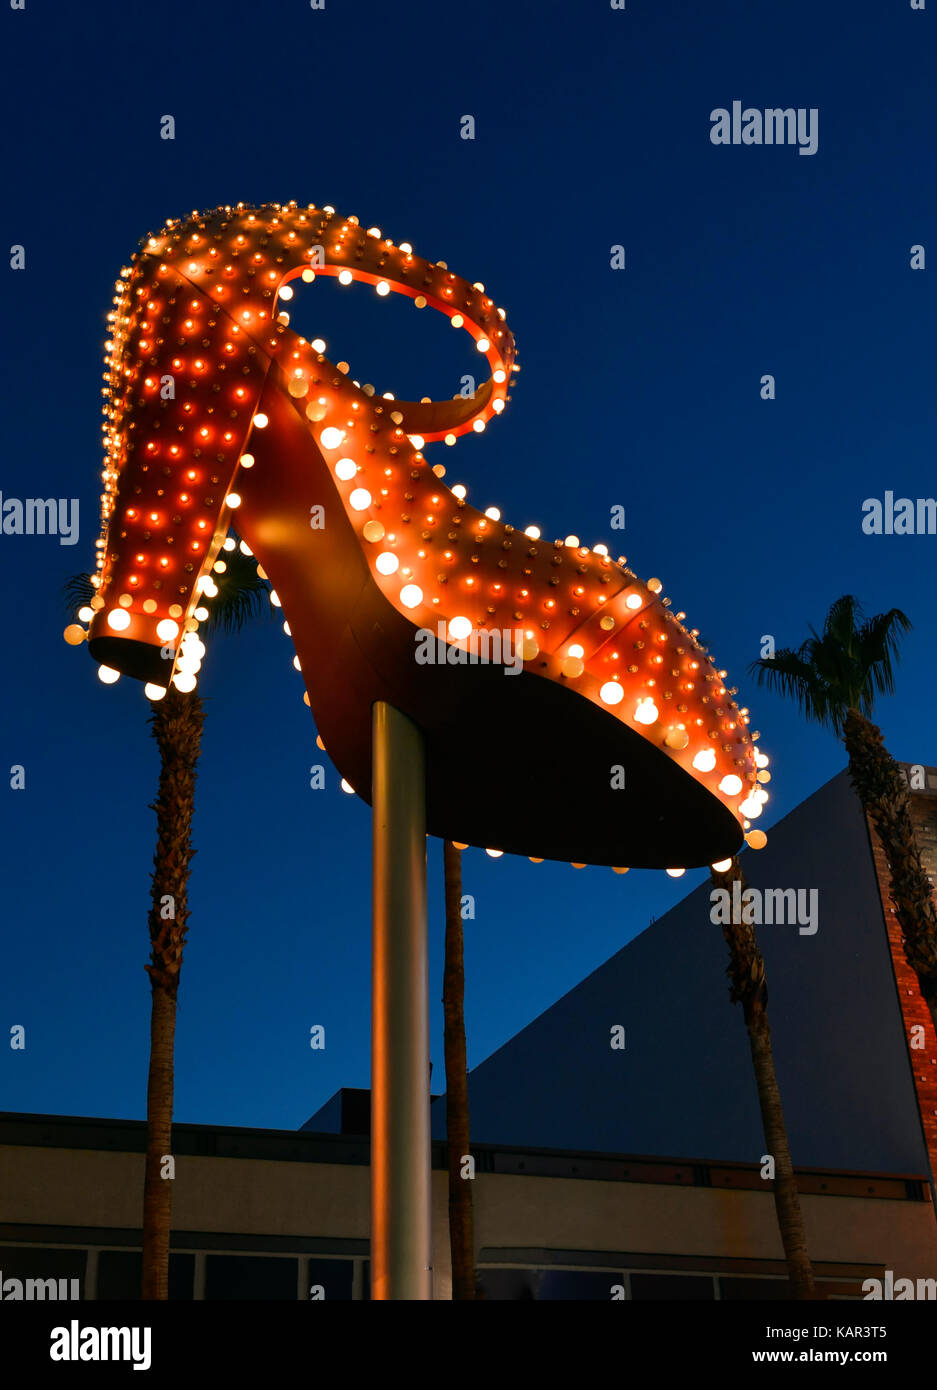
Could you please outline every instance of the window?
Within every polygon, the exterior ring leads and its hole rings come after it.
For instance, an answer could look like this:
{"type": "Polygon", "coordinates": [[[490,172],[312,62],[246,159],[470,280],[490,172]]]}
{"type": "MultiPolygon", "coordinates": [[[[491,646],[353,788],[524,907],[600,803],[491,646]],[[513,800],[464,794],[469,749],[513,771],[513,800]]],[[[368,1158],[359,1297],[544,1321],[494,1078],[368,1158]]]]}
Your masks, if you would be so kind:
{"type": "Polygon", "coordinates": [[[484,1268],[479,1271],[478,1278],[482,1298],[495,1301],[531,1300],[544,1301],[611,1301],[613,1286],[622,1282],[621,1272],[611,1269],[600,1271],[580,1271],[556,1269],[536,1269],[484,1268]]]}
{"type": "Polygon", "coordinates": [[[538,1300],[566,1300],[611,1301],[613,1286],[622,1284],[622,1277],[619,1271],[610,1270],[602,1272],[554,1270],[540,1270],[536,1296],[538,1300]]]}
{"type": "Polygon", "coordinates": [[[632,1300],[676,1300],[713,1301],[715,1296],[713,1278],[702,1275],[687,1275],[664,1273],[633,1273],[630,1280],[632,1300]]]}
{"type": "Polygon", "coordinates": [[[309,1262],[309,1273],[305,1298],[310,1298],[309,1289],[313,1286],[321,1286],[325,1301],[351,1301],[354,1268],[353,1261],[312,1258],[309,1262]]]}
{"type": "Polygon", "coordinates": [[[205,1300],[297,1300],[298,1264],[296,1258],[263,1257],[211,1254],[206,1257],[205,1300]]]}
{"type": "Polygon", "coordinates": [[[757,1278],[723,1277],[720,1281],[720,1296],[723,1301],[746,1300],[765,1300],[769,1301],[790,1300],[793,1296],[789,1283],[786,1279],[774,1278],[757,1278]]]}
{"type": "Polygon", "coordinates": [[[493,1301],[530,1300],[536,1297],[537,1270],[500,1268],[498,1269],[483,1269],[478,1272],[478,1280],[482,1298],[493,1301]]]}
{"type": "MultiPolygon", "coordinates": [[[[49,1248],[2,1245],[0,1249],[0,1270],[3,1280],[14,1278],[22,1281],[28,1279],[79,1279],[79,1297],[86,1297],[85,1285],[86,1251],[82,1248],[49,1248]]],[[[71,1298],[71,1287],[65,1287],[65,1297],[71,1298]]],[[[42,1289],[44,1295],[49,1291],[42,1289]]]]}
{"type": "MultiPolygon", "coordinates": [[[[142,1252],[138,1250],[122,1251],[106,1251],[99,1252],[96,1291],[96,1300],[115,1300],[124,1301],[139,1300],[141,1296],[142,1252]]],[[[189,1300],[193,1299],[194,1254],[170,1253],[168,1291],[170,1300],[189,1300]]]]}

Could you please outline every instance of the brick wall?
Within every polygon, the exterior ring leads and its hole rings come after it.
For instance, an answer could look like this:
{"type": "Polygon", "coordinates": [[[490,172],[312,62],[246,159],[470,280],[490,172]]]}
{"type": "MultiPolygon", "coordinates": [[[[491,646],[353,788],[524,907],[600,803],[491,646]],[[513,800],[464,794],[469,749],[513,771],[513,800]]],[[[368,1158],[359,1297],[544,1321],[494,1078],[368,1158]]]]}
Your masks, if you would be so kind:
{"type": "MultiPolygon", "coordinates": [[[[868,823],[874,863],[881,892],[884,915],[898,994],[904,1020],[906,1037],[925,1139],[929,1154],[932,1177],[937,1181],[937,1038],[930,1012],[921,995],[916,975],[907,963],[901,941],[901,935],[890,899],[888,865],[874,825],[868,823]],[[911,1049],[912,1030],[917,1024],[924,1028],[924,1050],[911,1049]]],[[[933,884],[937,884],[937,769],[905,766],[906,778],[910,772],[911,815],[925,870],[933,884]]]]}

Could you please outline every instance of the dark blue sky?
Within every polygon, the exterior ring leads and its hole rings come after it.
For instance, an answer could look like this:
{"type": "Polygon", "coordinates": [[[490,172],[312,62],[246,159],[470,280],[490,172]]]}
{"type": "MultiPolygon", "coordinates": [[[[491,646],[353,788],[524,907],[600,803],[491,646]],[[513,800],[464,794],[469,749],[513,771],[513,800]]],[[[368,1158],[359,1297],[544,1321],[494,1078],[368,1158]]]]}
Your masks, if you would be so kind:
{"type": "MultiPolygon", "coordinates": [[[[97,537],[102,349],[115,272],[168,216],[238,200],[326,202],[482,282],[516,333],[522,370],[514,399],[502,418],[453,450],[430,446],[472,501],[500,506],[506,521],[607,543],[644,577],[659,575],[753,711],[772,761],[769,827],[845,762],[836,740],[757,690],[745,674],[764,633],[796,645],[841,592],[855,592],[871,611],[903,606],[913,620],[894,697],[879,718],[896,757],[934,763],[934,536],[864,536],[861,503],[885,493],[932,497],[935,480],[934,276],[937,273],[933,14],[905,3],[28,3],[25,12],[4,12],[4,244],[26,246],[26,270],[0,272],[4,301],[3,497],[79,497],[82,535],[73,548],[53,538],[0,535],[5,621],[2,768],[24,764],[27,789],[0,787],[5,947],[0,971],[0,1109],[142,1118],[148,1041],[147,921],[156,749],[146,726],[148,707],[134,682],[105,689],[85,651],[66,647],[61,589],[66,576],[90,566],[97,537]],[[711,109],[819,108],[819,148],[717,147],[709,141],[711,109]],[[909,269],[910,246],[923,242],[935,262],[923,273],[909,269]],[[27,1051],[11,1052],[2,1040],[14,1023],[27,1026],[27,1051]],[[627,531],[608,529],[611,506],[626,506],[627,531]],[[760,400],[760,376],[776,376],[777,400],[760,400]],[[610,246],[626,247],[627,269],[609,269],[610,246]],[[459,139],[460,117],[476,117],[476,141],[459,139]],[[159,139],[161,116],[171,114],[176,139],[159,139]]],[[[316,732],[278,622],[210,645],[200,684],[208,708],[195,826],[191,927],[180,992],[175,1116],[181,1121],[295,1127],[338,1087],[369,1083],[370,812],[329,773],[327,791],[309,790],[316,732]],[[307,1045],[311,1024],[325,1024],[326,1051],[307,1045]]],[[[469,1061],[475,1065],[702,879],[464,856],[465,890],[477,896],[477,920],[465,924],[469,1061]]],[[[399,396],[453,395],[470,363],[465,336],[363,289],[316,285],[295,302],[294,325],[326,339],[355,375],[399,396]]],[[[433,1089],[442,1089],[442,854],[430,844],[433,1089]]],[[[666,980],[661,980],[661,1027],[676,1026],[666,980]]]]}

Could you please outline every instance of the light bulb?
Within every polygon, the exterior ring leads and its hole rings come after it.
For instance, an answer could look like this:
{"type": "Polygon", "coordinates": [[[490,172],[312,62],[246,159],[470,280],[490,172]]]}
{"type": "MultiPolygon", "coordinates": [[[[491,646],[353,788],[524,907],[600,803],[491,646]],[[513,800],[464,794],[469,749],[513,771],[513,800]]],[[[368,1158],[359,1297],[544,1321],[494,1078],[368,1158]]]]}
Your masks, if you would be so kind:
{"type": "Polygon", "coordinates": [[[743,816],[750,820],[758,818],[762,813],[762,803],[753,796],[747,797],[747,799],[740,803],[738,809],[743,816]]]}
{"type": "Polygon", "coordinates": [[[756,829],[748,832],[745,837],[746,841],[751,849],[757,850],[765,847],[767,840],[767,835],[761,829],[756,829]]]}
{"type": "Polygon", "coordinates": [[[602,685],[599,692],[600,697],[605,704],[612,705],[617,705],[623,698],[624,692],[620,683],[613,681],[609,681],[602,685]]]}
{"type": "Polygon", "coordinates": [[[504,851],[496,849],[488,848],[486,850],[486,854],[493,858],[502,857],[504,851]]]}
{"type": "Polygon", "coordinates": [[[170,641],[178,635],[179,631],[179,625],[172,619],[167,618],[162,620],[157,624],[156,631],[156,635],[163,641],[170,641]]]}
{"type": "Polygon", "coordinates": [[[338,278],[340,284],[347,285],[351,283],[353,278],[352,273],[346,269],[340,272],[338,278]]]}
{"type": "Polygon", "coordinates": [[[331,426],[322,430],[320,434],[320,441],[323,447],[327,449],[334,449],[340,446],[345,437],[345,432],[335,427],[331,426]]]}
{"type": "Polygon", "coordinates": [[[500,520],[501,514],[499,509],[495,507],[488,507],[485,512],[486,517],[495,521],[500,520]]]}
{"type": "Polygon", "coordinates": [[[716,753],[711,749],[704,749],[697,753],[692,760],[692,765],[696,770],[705,772],[712,771],[716,764],[716,753]]]}
{"type": "Polygon", "coordinates": [[[99,680],[106,684],[112,684],[119,680],[120,672],[103,665],[99,665],[97,673],[99,680]]]}
{"type": "Polygon", "coordinates": [[[357,488],[350,493],[349,503],[353,510],[358,511],[362,511],[371,505],[372,499],[370,492],[364,488],[357,488]]]}
{"type": "Polygon", "coordinates": [[[144,693],[147,698],[152,701],[160,701],[166,694],[166,688],[154,683],[147,683],[144,687],[144,693]]]}
{"type": "Polygon", "coordinates": [[[353,478],[357,474],[358,468],[354,460],[347,458],[343,458],[338,460],[335,466],[336,476],[343,481],[347,481],[353,478]]]}
{"type": "Polygon", "coordinates": [[[462,616],[456,616],[449,621],[448,628],[449,636],[457,640],[465,639],[471,634],[473,626],[471,621],[468,617],[462,616]]]}
{"type": "Polygon", "coordinates": [[[720,781],[719,786],[720,790],[727,795],[736,795],[742,790],[743,784],[742,779],[734,774],[728,774],[720,781]]]}
{"type": "Polygon", "coordinates": [[[267,428],[268,423],[268,418],[266,414],[262,413],[258,413],[253,418],[252,424],[259,429],[267,428]]]}
{"type": "Polygon", "coordinates": [[[233,492],[228,494],[225,500],[227,506],[232,510],[240,507],[242,500],[240,494],[233,492]]]}
{"type": "Polygon", "coordinates": [[[113,610],[108,614],[107,619],[108,626],[116,631],[122,631],[129,627],[131,622],[130,614],[123,608],[118,608],[113,610]]]}
{"type": "Polygon", "coordinates": [[[630,593],[625,600],[626,607],[630,609],[635,610],[642,606],[642,600],[639,594],[635,593],[630,593]]]}
{"type": "Polygon", "coordinates": [[[685,874],[686,870],[683,868],[668,868],[666,871],[667,875],[673,878],[680,878],[685,874]]]}
{"type": "Polygon", "coordinates": [[[254,466],[255,459],[253,455],[249,453],[244,453],[240,459],[240,465],[244,468],[248,469],[254,466]]]}
{"type": "Polygon", "coordinates": [[[196,687],[197,683],[197,679],[194,673],[183,671],[179,671],[172,678],[173,685],[182,693],[191,693],[196,687]]]}
{"type": "Polygon", "coordinates": [[[400,593],[400,600],[404,607],[413,609],[422,602],[423,596],[422,590],[416,584],[408,584],[403,587],[400,593]]]}
{"type": "Polygon", "coordinates": [[[399,559],[393,552],[385,551],[379,554],[375,561],[375,565],[379,573],[386,575],[391,575],[396,571],[399,565],[399,559]]]}
{"type": "Polygon", "coordinates": [[[541,535],[540,528],[535,525],[529,525],[525,530],[525,535],[532,539],[539,539],[541,535]]]}
{"type": "Polygon", "coordinates": [[[377,294],[382,297],[387,295],[390,291],[390,284],[386,281],[380,281],[375,286],[377,294]]]}
{"type": "Polygon", "coordinates": [[[720,873],[724,873],[731,869],[732,863],[731,857],[729,858],[715,862],[711,866],[712,870],[720,873]]]}
{"type": "Polygon", "coordinates": [[[659,710],[651,697],[640,698],[633,717],[635,721],[641,724],[648,725],[653,724],[659,718],[659,710]]]}

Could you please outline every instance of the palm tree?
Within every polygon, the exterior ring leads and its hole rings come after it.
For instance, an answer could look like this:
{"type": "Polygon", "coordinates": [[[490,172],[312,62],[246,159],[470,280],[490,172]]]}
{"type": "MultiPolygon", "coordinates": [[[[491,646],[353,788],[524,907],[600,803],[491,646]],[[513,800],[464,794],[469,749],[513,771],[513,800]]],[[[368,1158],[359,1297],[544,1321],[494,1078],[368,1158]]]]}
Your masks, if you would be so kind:
{"type": "MultiPolygon", "coordinates": [[[[723,932],[730,954],[728,970],[731,1001],[741,1003],[750,1046],[767,1152],[774,1160],[773,1194],[778,1222],[794,1299],[805,1300],[816,1298],[813,1269],[808,1253],[798,1190],[792,1163],[774,1062],[767,1012],[767,990],[765,965],[752,925],[735,918],[744,915],[733,910],[723,922],[723,932]]],[[[717,888],[726,890],[734,903],[732,883],[738,880],[742,893],[747,885],[738,858],[733,857],[727,869],[711,868],[711,878],[717,888]]]]}
{"type": "MultiPolygon", "coordinates": [[[[147,1093],[147,1131],[142,1224],[142,1299],[168,1300],[172,1190],[171,1173],[175,1022],[179,981],[188,922],[187,888],[194,849],[191,836],[197,764],[200,754],[205,710],[198,692],[182,693],[170,683],[163,698],[150,702],[152,712],[149,723],[161,757],[157,796],[151,807],[158,821],[148,924],[151,944],[149,972],[151,991],[150,1047],[147,1093]]],[[[203,631],[234,633],[263,612],[269,610],[270,587],[252,554],[238,546],[223,553],[223,569],[216,570],[217,591],[203,631]]],[[[74,575],[66,584],[66,599],[71,612],[89,603],[96,593],[88,575],[74,575]]]]}
{"type": "Polygon", "coordinates": [[[446,920],[444,978],[443,988],[447,1134],[449,1181],[448,1207],[453,1300],[475,1299],[476,1295],[472,1190],[471,1183],[461,1172],[462,1157],[470,1153],[469,1103],[464,1015],[464,968],[461,906],[462,896],[461,849],[447,839],[444,844],[445,900],[446,920]]]}
{"type": "Polygon", "coordinates": [[[832,604],[820,635],[811,627],[811,636],[797,649],[779,649],[773,658],[761,658],[750,665],[759,682],[794,698],[805,715],[837,733],[847,750],[850,780],[881,841],[889,868],[889,887],[907,961],[917,976],[922,994],[937,1029],[937,918],[932,886],[924,870],[911,819],[908,788],[899,766],[885,747],[880,729],[871,721],[877,696],[894,692],[894,668],[898,661],[900,637],[912,628],[909,619],[898,608],[866,619],[858,600],[847,594],[832,604]]]}

